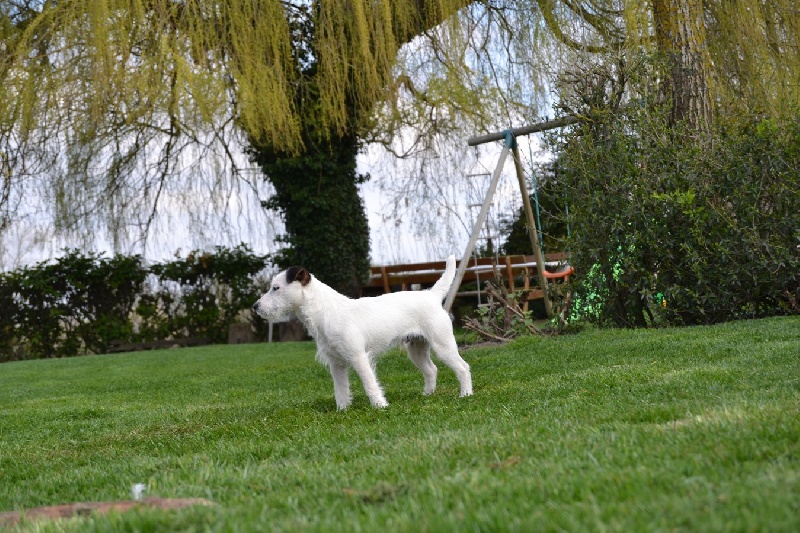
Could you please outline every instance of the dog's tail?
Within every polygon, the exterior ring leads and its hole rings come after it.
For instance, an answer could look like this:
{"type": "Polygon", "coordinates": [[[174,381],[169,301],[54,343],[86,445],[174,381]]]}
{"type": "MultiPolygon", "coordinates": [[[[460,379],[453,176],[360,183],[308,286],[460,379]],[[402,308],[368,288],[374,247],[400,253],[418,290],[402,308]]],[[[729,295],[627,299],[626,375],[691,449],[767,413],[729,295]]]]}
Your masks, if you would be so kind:
{"type": "Polygon", "coordinates": [[[439,280],[431,287],[430,291],[436,294],[443,300],[448,293],[454,279],[456,271],[456,262],[455,255],[450,255],[446,261],[446,267],[445,271],[439,280]]]}

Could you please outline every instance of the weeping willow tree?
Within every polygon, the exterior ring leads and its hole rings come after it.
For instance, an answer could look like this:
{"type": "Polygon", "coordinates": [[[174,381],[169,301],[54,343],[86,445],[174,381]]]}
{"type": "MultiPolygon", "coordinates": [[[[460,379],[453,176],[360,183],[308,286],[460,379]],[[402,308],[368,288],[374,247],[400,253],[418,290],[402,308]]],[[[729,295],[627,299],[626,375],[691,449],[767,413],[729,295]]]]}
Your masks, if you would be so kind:
{"type": "Polygon", "coordinates": [[[355,172],[355,158],[364,141],[379,141],[391,147],[402,133],[403,155],[419,153],[439,133],[496,128],[498,124],[532,120],[546,100],[547,75],[563,66],[565,50],[590,54],[610,50],[624,51],[657,50],[669,59],[661,79],[662,93],[672,102],[675,120],[687,119],[701,127],[717,108],[778,109],[798,103],[800,60],[798,19],[793,0],[651,0],[650,4],[624,0],[553,0],[507,1],[427,0],[314,2],[262,0],[244,2],[201,0],[7,0],[0,3],[0,231],[19,216],[32,194],[42,197],[57,229],[69,234],[90,234],[102,221],[113,236],[133,229],[145,239],[159,206],[180,188],[201,199],[194,208],[223,205],[219,183],[238,170],[234,152],[244,145],[277,190],[264,204],[284,215],[289,245],[285,260],[303,262],[318,271],[327,271],[333,262],[342,262],[335,285],[351,290],[366,268],[369,244],[365,217],[356,185],[367,178],[355,172]],[[230,163],[188,176],[190,161],[226,160],[230,163]]]}
{"type": "Polygon", "coordinates": [[[659,54],[665,69],[656,77],[661,95],[670,102],[672,122],[683,121],[701,131],[718,111],[783,113],[800,102],[800,21],[795,3],[789,0],[652,0],[645,2],[591,0],[579,2],[551,0],[537,0],[544,20],[554,37],[569,49],[587,52],[622,52],[627,56],[642,52],[659,54]],[[569,29],[576,22],[590,30],[590,39],[579,40],[569,29]]]}
{"type": "MultiPolygon", "coordinates": [[[[283,213],[294,252],[287,257],[330,272],[332,259],[351,263],[351,269],[332,284],[349,290],[366,271],[368,248],[366,221],[356,188],[355,161],[358,135],[376,102],[383,98],[397,49],[414,36],[437,24],[462,4],[451,2],[396,2],[373,5],[367,2],[295,3],[273,0],[246,2],[142,0],[30,1],[0,3],[0,80],[0,156],[2,160],[1,227],[7,226],[34,191],[45,198],[58,230],[69,233],[89,233],[98,221],[105,222],[111,235],[132,228],[146,238],[158,208],[191,158],[211,154],[232,157],[239,145],[246,144],[277,190],[269,205],[283,213]],[[314,239],[331,253],[320,254],[308,236],[316,232],[314,239]]],[[[213,202],[220,175],[212,175],[182,182],[213,202]]]]}

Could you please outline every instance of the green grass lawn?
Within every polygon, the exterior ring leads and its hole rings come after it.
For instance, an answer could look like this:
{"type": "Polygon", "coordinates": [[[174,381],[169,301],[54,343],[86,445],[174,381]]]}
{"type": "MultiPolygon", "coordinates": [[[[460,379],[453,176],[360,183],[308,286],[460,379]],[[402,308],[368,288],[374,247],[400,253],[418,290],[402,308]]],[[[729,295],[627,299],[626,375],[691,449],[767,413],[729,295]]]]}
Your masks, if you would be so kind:
{"type": "Polygon", "coordinates": [[[391,407],[380,411],[371,408],[355,375],[351,376],[355,401],[348,412],[336,412],[328,372],[315,361],[313,343],[223,346],[0,364],[0,512],[61,503],[129,499],[131,484],[146,483],[148,496],[208,498],[216,505],[175,511],[145,510],[21,526],[39,530],[128,530],[507,531],[800,530],[800,317],[732,323],[713,327],[635,331],[587,330],[550,339],[526,338],[501,347],[476,348],[462,352],[472,368],[476,395],[458,399],[458,384],[452,372],[441,364],[437,394],[422,397],[422,376],[399,352],[382,359],[377,369],[391,407]]]}

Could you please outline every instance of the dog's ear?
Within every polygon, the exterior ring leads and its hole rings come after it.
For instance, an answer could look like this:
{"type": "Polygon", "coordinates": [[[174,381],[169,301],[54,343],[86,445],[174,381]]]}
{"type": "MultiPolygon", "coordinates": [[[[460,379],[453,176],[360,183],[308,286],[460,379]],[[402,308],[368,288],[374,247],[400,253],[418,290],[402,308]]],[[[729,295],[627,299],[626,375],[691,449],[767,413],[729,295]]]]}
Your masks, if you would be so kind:
{"type": "Polygon", "coordinates": [[[295,281],[300,282],[302,286],[306,286],[309,282],[311,278],[310,274],[306,268],[297,266],[288,268],[286,272],[286,277],[287,283],[291,283],[295,281]]]}

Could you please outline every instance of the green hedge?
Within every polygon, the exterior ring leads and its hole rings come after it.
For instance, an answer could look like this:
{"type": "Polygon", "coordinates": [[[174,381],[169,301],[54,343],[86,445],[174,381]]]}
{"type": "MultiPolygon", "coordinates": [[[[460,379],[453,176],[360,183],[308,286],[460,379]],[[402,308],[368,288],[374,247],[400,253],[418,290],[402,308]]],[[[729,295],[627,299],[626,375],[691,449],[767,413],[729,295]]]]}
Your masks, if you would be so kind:
{"type": "Polygon", "coordinates": [[[267,328],[261,319],[250,317],[249,309],[264,289],[256,280],[255,275],[267,266],[267,257],[257,255],[244,245],[233,248],[218,247],[212,252],[192,251],[187,257],[146,267],[140,256],[107,258],[99,254],[70,250],[54,262],[45,262],[0,275],[0,361],[50,357],[65,357],[88,353],[106,353],[113,344],[194,337],[203,337],[215,342],[226,342],[229,324],[250,319],[258,338],[263,337],[267,328]]]}
{"type": "Polygon", "coordinates": [[[563,181],[570,204],[571,248],[577,271],[583,275],[578,290],[581,314],[601,324],[617,326],[643,326],[655,324],[706,324],[742,318],[799,313],[800,292],[800,113],[790,118],[738,117],[720,122],[699,138],[670,126],[659,111],[636,110],[624,115],[613,115],[580,126],[561,139],[563,181]]]}

